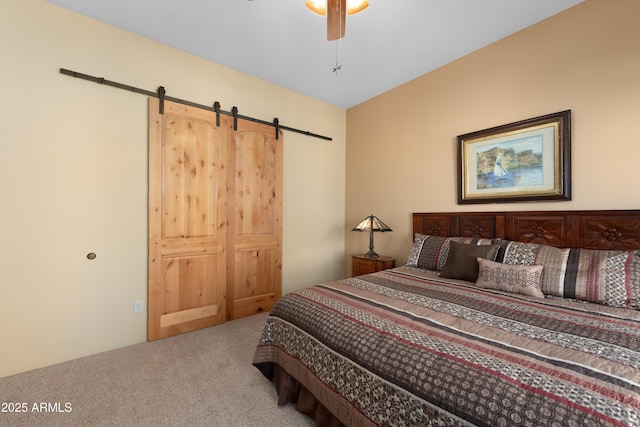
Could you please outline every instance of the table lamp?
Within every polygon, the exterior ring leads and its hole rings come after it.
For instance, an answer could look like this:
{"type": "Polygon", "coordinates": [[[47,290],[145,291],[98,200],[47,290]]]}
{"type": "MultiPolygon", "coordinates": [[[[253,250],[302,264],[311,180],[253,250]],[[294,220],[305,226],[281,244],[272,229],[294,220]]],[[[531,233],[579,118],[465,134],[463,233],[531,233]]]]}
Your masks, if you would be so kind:
{"type": "Polygon", "coordinates": [[[374,250],[374,241],[373,232],[385,232],[392,231],[392,229],[374,215],[369,215],[350,231],[360,231],[358,232],[366,231],[370,231],[370,236],[369,251],[363,256],[370,258],[376,258],[379,256],[374,250]]]}

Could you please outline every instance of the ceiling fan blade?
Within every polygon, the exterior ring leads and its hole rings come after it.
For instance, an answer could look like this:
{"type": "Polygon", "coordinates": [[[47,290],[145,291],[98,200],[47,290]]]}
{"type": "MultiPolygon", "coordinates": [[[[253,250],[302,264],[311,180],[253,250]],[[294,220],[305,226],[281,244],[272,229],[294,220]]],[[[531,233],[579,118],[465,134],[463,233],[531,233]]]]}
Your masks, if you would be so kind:
{"type": "Polygon", "coordinates": [[[342,38],[345,34],[346,0],[327,0],[327,40],[331,41],[342,38]]]}

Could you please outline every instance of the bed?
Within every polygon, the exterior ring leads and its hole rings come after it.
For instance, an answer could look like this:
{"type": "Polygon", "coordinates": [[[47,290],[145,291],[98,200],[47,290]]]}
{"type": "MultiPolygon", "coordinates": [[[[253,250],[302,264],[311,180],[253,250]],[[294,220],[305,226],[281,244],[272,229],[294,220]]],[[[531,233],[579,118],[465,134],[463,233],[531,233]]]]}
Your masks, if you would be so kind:
{"type": "Polygon", "coordinates": [[[405,265],[389,270],[314,286],[283,296],[271,310],[255,352],[253,363],[275,385],[279,405],[290,403],[315,420],[316,426],[470,426],[640,426],[640,210],[581,211],[414,213],[412,250],[405,265]]]}

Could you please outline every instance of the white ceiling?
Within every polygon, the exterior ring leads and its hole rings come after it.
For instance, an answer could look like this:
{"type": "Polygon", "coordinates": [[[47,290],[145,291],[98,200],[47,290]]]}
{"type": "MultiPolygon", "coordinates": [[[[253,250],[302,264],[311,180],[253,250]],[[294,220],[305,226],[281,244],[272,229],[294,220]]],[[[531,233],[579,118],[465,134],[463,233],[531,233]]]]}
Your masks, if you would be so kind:
{"type": "Polygon", "coordinates": [[[301,0],[46,0],[52,3],[140,35],[343,108],[349,108],[584,1],[580,0],[369,0],[370,6],[359,14],[346,17],[346,37],[336,42],[326,41],[326,19],[309,11],[301,0]],[[337,63],[342,68],[336,73],[332,72],[337,63]]]}

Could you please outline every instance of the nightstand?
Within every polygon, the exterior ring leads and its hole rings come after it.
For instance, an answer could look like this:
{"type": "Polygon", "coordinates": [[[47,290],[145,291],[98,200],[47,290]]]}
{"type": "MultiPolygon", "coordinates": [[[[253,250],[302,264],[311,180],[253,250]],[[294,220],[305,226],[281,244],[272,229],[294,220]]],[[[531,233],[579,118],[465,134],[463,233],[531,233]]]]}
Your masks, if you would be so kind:
{"type": "Polygon", "coordinates": [[[395,267],[396,262],[395,258],[384,256],[380,256],[376,258],[370,258],[366,257],[362,254],[352,255],[352,277],[381,271],[395,267]]]}

